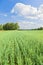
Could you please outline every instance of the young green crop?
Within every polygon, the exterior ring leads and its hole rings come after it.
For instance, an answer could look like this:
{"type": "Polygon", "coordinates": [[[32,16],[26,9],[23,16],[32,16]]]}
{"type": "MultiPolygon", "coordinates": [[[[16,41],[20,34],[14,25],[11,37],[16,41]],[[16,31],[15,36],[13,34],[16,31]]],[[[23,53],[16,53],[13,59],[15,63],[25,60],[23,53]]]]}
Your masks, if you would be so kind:
{"type": "Polygon", "coordinates": [[[37,31],[39,30],[33,31],[35,30],[31,31],[0,31],[0,65],[43,65],[43,31],[39,31],[41,30],[37,31]]]}

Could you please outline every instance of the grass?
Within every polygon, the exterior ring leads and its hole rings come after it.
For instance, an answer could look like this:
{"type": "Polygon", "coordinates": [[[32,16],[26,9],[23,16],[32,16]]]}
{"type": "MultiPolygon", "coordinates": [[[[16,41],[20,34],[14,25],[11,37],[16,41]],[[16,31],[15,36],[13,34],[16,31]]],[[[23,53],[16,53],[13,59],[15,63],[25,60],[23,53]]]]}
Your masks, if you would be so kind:
{"type": "Polygon", "coordinates": [[[1,31],[0,34],[0,65],[43,65],[43,31],[39,31],[41,30],[37,31],[39,30],[33,31],[35,30],[31,31],[32,30],[28,31],[1,31]]]}

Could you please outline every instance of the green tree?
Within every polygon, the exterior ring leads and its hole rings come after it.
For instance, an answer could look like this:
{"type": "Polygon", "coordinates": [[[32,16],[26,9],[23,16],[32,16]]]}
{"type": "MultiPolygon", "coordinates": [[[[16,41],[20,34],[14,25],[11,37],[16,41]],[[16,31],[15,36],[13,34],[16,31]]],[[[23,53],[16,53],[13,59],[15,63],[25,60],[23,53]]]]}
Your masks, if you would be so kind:
{"type": "Polygon", "coordinates": [[[3,29],[6,30],[17,30],[19,27],[18,23],[7,23],[3,25],[3,29]]]}
{"type": "Polygon", "coordinates": [[[18,23],[15,23],[15,28],[16,30],[20,28],[19,27],[18,23]]]}
{"type": "Polygon", "coordinates": [[[43,30],[43,27],[39,27],[41,28],[38,28],[38,30],[43,30]]]}

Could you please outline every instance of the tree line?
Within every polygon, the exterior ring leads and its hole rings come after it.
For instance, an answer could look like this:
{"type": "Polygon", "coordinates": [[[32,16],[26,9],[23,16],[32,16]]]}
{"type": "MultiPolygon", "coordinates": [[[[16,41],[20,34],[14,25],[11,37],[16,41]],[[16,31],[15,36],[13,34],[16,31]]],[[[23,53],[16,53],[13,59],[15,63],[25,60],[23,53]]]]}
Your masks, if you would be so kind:
{"type": "Polygon", "coordinates": [[[5,24],[0,24],[0,30],[15,30],[19,29],[19,27],[18,23],[7,23],[5,24]]]}
{"type": "MultiPolygon", "coordinates": [[[[18,23],[6,23],[4,24],[0,24],[0,30],[15,30],[19,29],[19,27],[18,23]]],[[[33,30],[43,30],[43,27],[40,27],[36,29],[30,29],[33,30]]],[[[25,29],[20,29],[23,30],[25,29]]]]}
{"type": "Polygon", "coordinates": [[[38,28],[38,30],[43,30],[43,27],[39,27],[41,28],[38,28]]]}
{"type": "Polygon", "coordinates": [[[33,30],[43,30],[43,27],[38,27],[40,28],[32,29],[33,30]]]}

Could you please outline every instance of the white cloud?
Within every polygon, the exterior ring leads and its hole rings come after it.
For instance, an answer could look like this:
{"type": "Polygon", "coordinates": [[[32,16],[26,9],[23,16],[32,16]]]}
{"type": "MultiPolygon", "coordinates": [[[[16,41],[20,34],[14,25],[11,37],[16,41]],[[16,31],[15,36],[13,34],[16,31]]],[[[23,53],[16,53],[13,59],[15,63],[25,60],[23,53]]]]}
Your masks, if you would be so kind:
{"type": "Polygon", "coordinates": [[[0,14],[0,16],[5,16],[6,18],[7,14],[0,14]]]}
{"type": "MultiPolygon", "coordinates": [[[[33,17],[35,16],[36,16],[37,12],[37,8],[33,7],[30,5],[25,5],[21,3],[18,3],[12,8],[11,13],[15,13],[21,16],[23,16],[29,18],[30,18],[30,16],[34,16],[33,17]]],[[[32,18],[32,17],[31,17],[31,18],[32,18]]]]}
{"type": "Polygon", "coordinates": [[[8,14],[4,14],[5,18],[7,15],[8,14]]]}
{"type": "Polygon", "coordinates": [[[38,10],[38,18],[41,20],[43,20],[43,4],[41,5],[40,6],[38,10]]]}
{"type": "Polygon", "coordinates": [[[43,20],[43,4],[39,6],[39,8],[34,7],[30,5],[26,5],[21,3],[18,3],[12,8],[11,13],[15,13],[20,16],[23,16],[24,18],[37,19],[43,20]]]}
{"type": "Polygon", "coordinates": [[[37,28],[42,26],[43,28],[43,24],[38,23],[40,24],[33,22],[26,21],[28,22],[24,21],[21,21],[23,22],[18,22],[18,23],[20,27],[20,29],[32,29],[37,28]]]}
{"type": "MultiPolygon", "coordinates": [[[[20,18],[24,18],[24,20],[21,19],[21,21],[17,23],[19,23],[21,29],[26,29],[37,28],[43,26],[43,4],[42,4],[37,8],[38,7],[34,7],[30,5],[26,5],[22,3],[18,3],[12,8],[11,13],[15,14],[14,13],[17,15],[14,17],[14,16],[11,18],[15,18],[16,16],[18,20],[19,16],[20,18]],[[29,18],[31,21],[29,23],[29,18]],[[33,21],[33,22],[32,23],[32,21],[33,21]]],[[[18,22],[19,20],[20,20],[19,18],[18,22]]]]}

